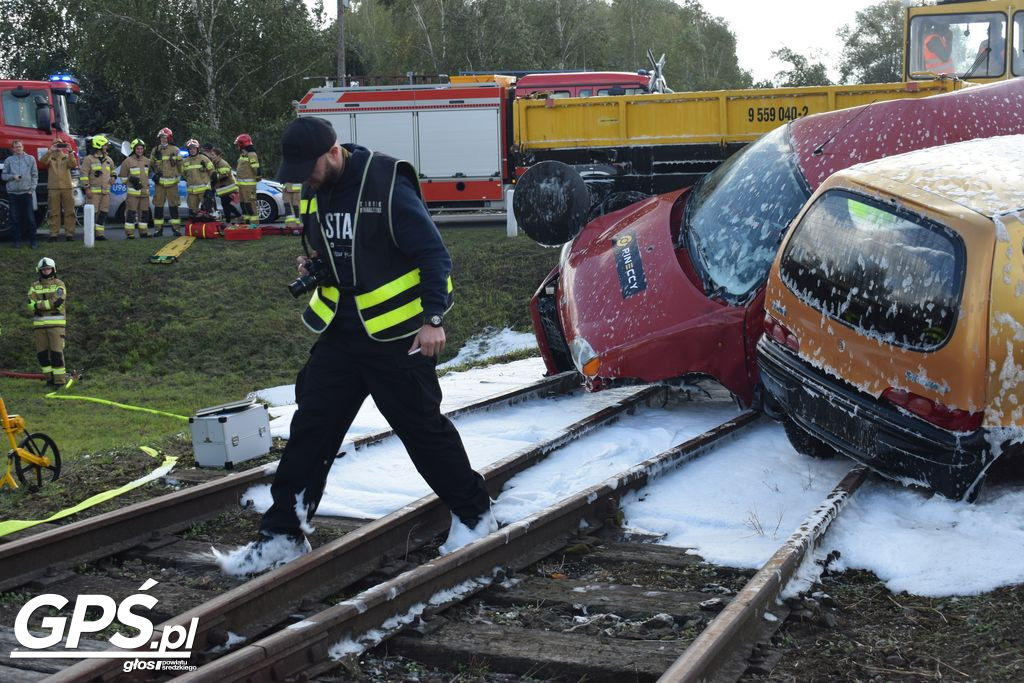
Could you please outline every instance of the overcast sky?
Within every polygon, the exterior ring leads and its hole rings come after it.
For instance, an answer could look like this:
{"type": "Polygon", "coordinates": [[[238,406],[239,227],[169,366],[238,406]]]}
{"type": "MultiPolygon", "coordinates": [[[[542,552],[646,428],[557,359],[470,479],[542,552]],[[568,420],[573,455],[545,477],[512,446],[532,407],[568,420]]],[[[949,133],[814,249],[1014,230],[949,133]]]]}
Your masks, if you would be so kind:
{"type": "MultiPolygon", "coordinates": [[[[812,57],[820,50],[818,58],[829,67],[833,78],[838,75],[836,65],[839,55],[836,43],[836,32],[842,25],[852,23],[858,10],[877,3],[878,0],[703,0],[702,5],[708,13],[725,19],[737,37],[737,50],[741,68],[749,70],[756,81],[773,78],[783,65],[770,59],[771,51],[786,46],[800,53],[812,57]]],[[[681,66],[673,62],[672,55],[667,55],[666,75],[671,86],[673,69],[681,66]]],[[[329,19],[333,20],[336,13],[336,0],[324,0],[329,19]]],[[[504,65],[492,65],[497,68],[504,65]]]]}

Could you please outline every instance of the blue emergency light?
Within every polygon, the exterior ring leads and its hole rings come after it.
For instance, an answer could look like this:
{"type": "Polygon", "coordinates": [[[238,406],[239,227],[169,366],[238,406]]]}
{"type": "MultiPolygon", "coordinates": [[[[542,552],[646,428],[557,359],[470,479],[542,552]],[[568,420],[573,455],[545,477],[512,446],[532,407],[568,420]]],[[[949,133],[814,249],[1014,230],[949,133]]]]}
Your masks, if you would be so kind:
{"type": "Polygon", "coordinates": [[[69,74],[57,73],[49,76],[49,82],[60,82],[77,84],[79,83],[78,79],[69,74]]]}

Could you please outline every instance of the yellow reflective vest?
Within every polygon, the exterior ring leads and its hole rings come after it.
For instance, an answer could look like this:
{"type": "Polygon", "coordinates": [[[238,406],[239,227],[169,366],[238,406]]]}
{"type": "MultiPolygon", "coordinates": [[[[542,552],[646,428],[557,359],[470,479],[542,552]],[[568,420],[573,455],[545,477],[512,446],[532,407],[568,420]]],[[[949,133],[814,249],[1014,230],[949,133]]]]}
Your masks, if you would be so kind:
{"type": "MultiPolygon", "coordinates": [[[[420,270],[398,247],[394,240],[391,222],[391,201],[399,172],[411,180],[417,194],[422,196],[417,175],[411,164],[374,152],[367,161],[362,177],[352,231],[352,260],[355,304],[361,321],[368,336],[377,341],[391,341],[415,335],[422,326],[423,308],[420,292],[420,270]],[[377,211],[362,211],[366,206],[377,207],[377,211]]],[[[304,324],[315,333],[323,332],[334,318],[342,292],[335,286],[321,286],[315,291],[302,317],[304,324]]],[[[319,217],[315,191],[309,187],[299,204],[306,234],[315,235],[322,245],[330,245],[319,217]]],[[[337,269],[330,246],[319,251],[337,279],[337,269]]],[[[452,307],[454,299],[451,275],[446,278],[447,295],[445,313],[452,307]]]]}

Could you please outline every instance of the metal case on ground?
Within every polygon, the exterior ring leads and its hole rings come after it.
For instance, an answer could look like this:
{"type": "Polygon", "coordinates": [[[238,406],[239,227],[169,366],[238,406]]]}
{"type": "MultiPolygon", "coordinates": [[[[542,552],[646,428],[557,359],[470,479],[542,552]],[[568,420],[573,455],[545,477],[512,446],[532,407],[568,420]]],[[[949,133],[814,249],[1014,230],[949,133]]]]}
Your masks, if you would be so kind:
{"type": "Polygon", "coordinates": [[[245,400],[200,410],[189,419],[196,462],[198,466],[230,468],[236,463],[263,456],[270,452],[271,440],[268,411],[254,400],[245,400]]]}

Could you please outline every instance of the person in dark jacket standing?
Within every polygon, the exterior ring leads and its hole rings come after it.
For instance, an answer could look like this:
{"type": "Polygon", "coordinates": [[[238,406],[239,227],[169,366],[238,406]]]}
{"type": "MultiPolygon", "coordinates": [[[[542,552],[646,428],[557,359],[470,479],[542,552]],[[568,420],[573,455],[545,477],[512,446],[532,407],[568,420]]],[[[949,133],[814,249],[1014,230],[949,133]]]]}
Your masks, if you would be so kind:
{"type": "Polygon", "coordinates": [[[280,182],[307,184],[300,202],[304,226],[314,257],[311,262],[299,257],[301,281],[291,285],[294,295],[314,289],[302,321],[319,336],[296,382],[297,410],[292,420],[290,436],[271,487],[273,503],[262,519],[259,539],[219,558],[224,572],[249,575],[290,561],[310,550],[304,534],[322,496],[327,477],[347,431],[364,400],[370,396],[400,438],[421,475],[452,512],[452,528],[441,550],[442,555],[497,529],[482,477],[472,469],[455,425],[440,413],[441,392],[434,365],[445,344],[444,315],[452,305],[451,259],[421,197],[416,173],[411,164],[353,145],[339,145],[329,121],[304,116],[292,122],[283,133],[280,182]]]}

